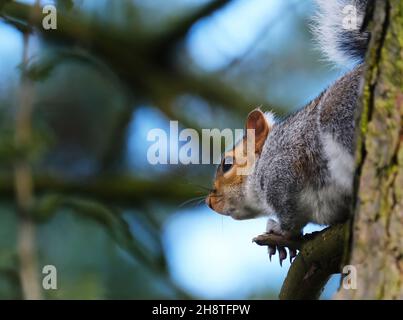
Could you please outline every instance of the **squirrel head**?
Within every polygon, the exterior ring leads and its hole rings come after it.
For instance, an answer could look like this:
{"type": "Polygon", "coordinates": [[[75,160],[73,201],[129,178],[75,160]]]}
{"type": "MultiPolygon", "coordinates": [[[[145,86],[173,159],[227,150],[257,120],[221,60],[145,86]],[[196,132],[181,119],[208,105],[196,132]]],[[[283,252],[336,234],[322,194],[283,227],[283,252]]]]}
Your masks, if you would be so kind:
{"type": "Polygon", "coordinates": [[[251,195],[248,179],[253,172],[257,161],[261,154],[268,135],[274,125],[273,116],[270,112],[265,114],[259,109],[255,109],[248,115],[245,126],[245,133],[242,139],[230,150],[224,153],[220,164],[217,169],[212,190],[206,199],[206,204],[212,209],[218,213],[240,220],[253,218],[263,214],[251,195]],[[255,133],[251,135],[248,133],[255,133]]]}

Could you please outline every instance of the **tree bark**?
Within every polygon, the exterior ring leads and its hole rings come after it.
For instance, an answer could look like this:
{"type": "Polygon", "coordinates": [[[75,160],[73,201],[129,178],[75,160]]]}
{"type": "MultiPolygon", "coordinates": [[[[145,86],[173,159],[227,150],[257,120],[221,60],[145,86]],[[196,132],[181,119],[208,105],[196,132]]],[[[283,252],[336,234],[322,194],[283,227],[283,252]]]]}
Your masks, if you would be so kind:
{"type": "Polygon", "coordinates": [[[357,173],[357,198],[352,233],[350,254],[348,263],[356,268],[356,289],[341,288],[334,298],[343,299],[403,299],[403,144],[403,132],[402,128],[403,116],[403,50],[403,1],[377,0],[374,4],[370,49],[367,58],[367,70],[362,100],[362,108],[357,153],[358,168],[357,173]]]}

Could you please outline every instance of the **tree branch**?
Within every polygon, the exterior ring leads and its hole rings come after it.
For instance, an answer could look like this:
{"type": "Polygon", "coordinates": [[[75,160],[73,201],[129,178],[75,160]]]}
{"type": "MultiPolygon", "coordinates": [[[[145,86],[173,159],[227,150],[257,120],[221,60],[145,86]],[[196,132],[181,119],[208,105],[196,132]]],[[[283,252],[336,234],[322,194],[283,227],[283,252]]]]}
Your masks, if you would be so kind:
{"type": "MultiPolygon", "coordinates": [[[[14,167],[14,188],[18,212],[18,230],[17,243],[19,263],[19,272],[23,295],[24,299],[33,300],[38,300],[42,298],[41,289],[39,283],[39,271],[37,259],[35,234],[36,230],[31,214],[31,208],[34,201],[34,191],[32,177],[32,167],[25,155],[15,160],[14,167]]],[[[26,76],[25,69],[28,61],[29,43],[29,33],[24,33],[23,42],[23,57],[22,65],[24,69],[22,73],[21,79],[19,103],[16,111],[15,132],[15,145],[18,150],[25,150],[30,143],[31,137],[31,122],[33,107],[32,101],[34,92],[32,83],[26,76]]]]}
{"type": "Polygon", "coordinates": [[[263,235],[256,238],[255,241],[258,245],[279,245],[300,250],[297,256],[291,266],[282,287],[279,297],[282,300],[318,299],[325,285],[332,274],[339,273],[344,251],[345,235],[348,230],[349,222],[342,225],[336,225],[320,231],[305,235],[300,241],[288,241],[271,234],[263,235]]]}

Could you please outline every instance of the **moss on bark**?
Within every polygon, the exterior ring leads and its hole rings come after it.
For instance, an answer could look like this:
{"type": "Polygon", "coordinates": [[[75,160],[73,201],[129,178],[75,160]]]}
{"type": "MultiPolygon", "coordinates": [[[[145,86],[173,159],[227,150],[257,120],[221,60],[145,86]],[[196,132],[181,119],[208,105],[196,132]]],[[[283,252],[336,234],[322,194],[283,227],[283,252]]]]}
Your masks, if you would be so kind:
{"type": "Polygon", "coordinates": [[[372,37],[367,62],[367,71],[362,100],[362,113],[360,123],[360,134],[357,158],[359,164],[358,187],[355,219],[353,228],[351,254],[349,263],[357,268],[357,290],[341,290],[335,297],[346,299],[403,299],[403,149],[402,145],[403,137],[402,125],[403,121],[403,49],[403,1],[375,1],[372,37]]]}

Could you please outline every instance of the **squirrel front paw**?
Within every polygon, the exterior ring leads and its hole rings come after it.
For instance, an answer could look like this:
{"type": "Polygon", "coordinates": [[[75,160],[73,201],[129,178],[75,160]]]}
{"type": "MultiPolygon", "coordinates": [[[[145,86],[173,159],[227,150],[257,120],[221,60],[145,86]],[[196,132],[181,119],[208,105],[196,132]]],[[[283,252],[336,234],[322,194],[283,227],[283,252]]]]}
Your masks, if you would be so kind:
{"type": "Polygon", "coordinates": [[[282,266],[282,262],[287,258],[287,253],[286,248],[288,248],[290,260],[290,264],[293,258],[295,258],[297,254],[297,247],[289,245],[294,242],[298,242],[301,235],[300,233],[293,233],[282,229],[280,223],[279,223],[273,219],[269,219],[266,226],[266,233],[254,238],[253,241],[259,244],[263,241],[267,240],[267,237],[270,237],[270,244],[267,244],[270,262],[272,257],[278,250],[280,266],[282,266]]]}

